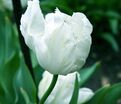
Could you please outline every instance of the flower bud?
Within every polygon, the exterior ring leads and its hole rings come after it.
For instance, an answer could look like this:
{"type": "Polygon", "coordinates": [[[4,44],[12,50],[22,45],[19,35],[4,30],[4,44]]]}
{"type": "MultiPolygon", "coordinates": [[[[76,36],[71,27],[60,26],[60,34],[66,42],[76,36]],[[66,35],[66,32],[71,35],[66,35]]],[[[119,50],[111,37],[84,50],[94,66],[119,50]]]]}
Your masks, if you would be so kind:
{"type": "Polygon", "coordinates": [[[71,16],[61,12],[57,9],[56,9],[55,13],[51,13],[47,14],[44,18],[40,8],[39,2],[38,0],[34,0],[32,1],[28,1],[28,7],[21,19],[21,24],[20,28],[23,36],[27,45],[34,51],[37,57],[39,64],[45,69],[49,72],[53,74],[60,74],[62,75],[74,72],[79,70],[84,64],[88,56],[90,50],[91,42],[91,37],[90,35],[92,31],[92,25],[83,13],[78,13],[80,12],[75,13],[71,16]]]}
{"type": "MultiPolygon", "coordinates": [[[[65,76],[61,75],[59,76],[56,84],[50,95],[48,97],[46,101],[45,100],[45,104],[69,104],[70,101],[73,94],[75,82],[76,74],[77,74],[79,82],[81,80],[80,77],[79,73],[78,72],[74,72],[74,73],[69,74],[65,76]]],[[[46,71],[45,71],[43,75],[43,79],[41,81],[39,85],[39,90],[38,94],[40,100],[44,94],[47,90],[51,83],[53,75],[46,71]]],[[[78,101],[77,101],[78,103],[76,104],[81,104],[89,100],[94,94],[95,93],[91,92],[93,91],[87,88],[80,88],[79,90],[78,101]]]]}

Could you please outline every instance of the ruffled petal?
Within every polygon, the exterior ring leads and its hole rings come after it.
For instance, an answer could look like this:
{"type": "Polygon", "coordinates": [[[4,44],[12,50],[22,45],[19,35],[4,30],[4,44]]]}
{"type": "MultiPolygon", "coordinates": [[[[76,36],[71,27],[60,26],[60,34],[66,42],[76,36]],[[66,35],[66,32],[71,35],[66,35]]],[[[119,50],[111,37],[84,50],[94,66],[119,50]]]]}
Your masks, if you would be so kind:
{"type": "Polygon", "coordinates": [[[64,13],[60,12],[61,11],[57,8],[56,7],[55,13],[49,13],[45,16],[46,26],[45,24],[46,28],[46,35],[50,34],[56,29],[60,27],[66,20],[66,19],[72,17],[64,13]]]}
{"type": "MultiPolygon", "coordinates": [[[[78,25],[74,25],[75,29],[74,27],[74,30],[77,35],[80,33],[81,35],[85,35],[85,37],[91,36],[89,35],[91,34],[93,29],[92,25],[85,15],[82,13],[77,13],[79,12],[75,13],[72,15],[72,21],[75,21],[71,23],[74,23],[78,25]]],[[[79,40],[81,38],[80,36],[79,40]]],[[[73,25],[74,24],[72,24],[72,25],[73,25]]]]}
{"type": "Polygon", "coordinates": [[[74,13],[72,16],[71,20],[68,21],[69,25],[70,23],[71,30],[73,34],[72,39],[73,37],[72,43],[73,41],[74,47],[76,49],[74,49],[72,53],[73,53],[74,59],[72,60],[75,60],[74,64],[78,67],[74,69],[74,68],[71,70],[72,72],[76,70],[81,68],[84,64],[88,56],[90,49],[92,41],[91,38],[92,26],[88,19],[87,18],[83,13],[74,13]]]}
{"type": "Polygon", "coordinates": [[[32,1],[28,1],[28,6],[26,12],[22,15],[20,28],[23,36],[24,36],[26,44],[27,44],[32,50],[34,46],[33,45],[34,42],[33,38],[37,36],[38,36],[42,37],[40,36],[44,35],[45,27],[43,14],[42,14],[39,4],[39,0],[34,0],[32,1]]]}

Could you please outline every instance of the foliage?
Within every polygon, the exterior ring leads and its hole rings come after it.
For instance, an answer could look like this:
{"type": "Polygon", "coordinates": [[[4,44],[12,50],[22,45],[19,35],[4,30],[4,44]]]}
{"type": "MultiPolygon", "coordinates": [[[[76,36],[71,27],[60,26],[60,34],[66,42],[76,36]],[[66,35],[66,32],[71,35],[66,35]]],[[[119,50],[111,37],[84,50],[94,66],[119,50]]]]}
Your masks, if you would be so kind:
{"type": "Polygon", "coordinates": [[[91,100],[84,104],[116,104],[119,102],[117,101],[121,99],[121,83],[119,83],[111,86],[106,86],[96,91],[95,94],[91,100]]]}
{"type": "Polygon", "coordinates": [[[36,89],[30,74],[23,60],[23,58],[20,52],[19,43],[17,34],[15,26],[13,25],[7,16],[8,15],[3,12],[4,11],[0,11],[0,34],[0,49],[1,47],[0,56],[0,103],[3,104],[11,104],[15,103],[19,104],[24,103],[23,96],[24,95],[23,92],[26,92],[28,95],[31,102],[35,103],[36,101],[36,89]]]}

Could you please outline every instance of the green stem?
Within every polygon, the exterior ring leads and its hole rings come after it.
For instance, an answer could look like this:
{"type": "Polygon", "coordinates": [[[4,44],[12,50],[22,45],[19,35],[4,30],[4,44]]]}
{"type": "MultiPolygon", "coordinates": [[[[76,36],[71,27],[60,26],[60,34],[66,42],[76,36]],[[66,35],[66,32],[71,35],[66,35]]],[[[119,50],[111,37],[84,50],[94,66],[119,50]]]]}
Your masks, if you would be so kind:
{"type": "Polygon", "coordinates": [[[24,58],[26,64],[31,74],[34,81],[35,81],[35,78],[33,70],[32,65],[30,54],[29,49],[26,45],[24,41],[24,39],[21,34],[20,27],[20,21],[22,13],[22,8],[20,0],[12,0],[14,12],[15,20],[16,22],[19,35],[20,44],[21,48],[24,58]]]}
{"type": "Polygon", "coordinates": [[[17,29],[19,34],[19,39],[21,48],[24,58],[26,64],[31,74],[34,81],[35,81],[35,78],[33,70],[32,65],[30,54],[29,49],[26,45],[24,41],[24,39],[21,34],[20,27],[20,21],[22,13],[22,8],[20,0],[12,0],[14,13],[15,21],[17,25],[17,29]]]}
{"type": "Polygon", "coordinates": [[[51,83],[48,89],[45,93],[40,101],[40,104],[44,104],[44,103],[52,91],[53,90],[58,78],[58,75],[53,75],[53,78],[51,83]]]}
{"type": "MultiPolygon", "coordinates": [[[[35,84],[37,89],[38,89],[38,87],[35,80],[35,77],[32,65],[30,53],[29,49],[26,45],[24,41],[24,39],[21,33],[20,28],[20,21],[22,14],[22,10],[21,1],[19,0],[12,0],[13,8],[13,9],[15,20],[16,23],[19,36],[20,45],[22,53],[24,57],[25,64],[26,64],[30,73],[35,84]]],[[[37,101],[38,103],[38,97],[36,94],[37,101]]]]}

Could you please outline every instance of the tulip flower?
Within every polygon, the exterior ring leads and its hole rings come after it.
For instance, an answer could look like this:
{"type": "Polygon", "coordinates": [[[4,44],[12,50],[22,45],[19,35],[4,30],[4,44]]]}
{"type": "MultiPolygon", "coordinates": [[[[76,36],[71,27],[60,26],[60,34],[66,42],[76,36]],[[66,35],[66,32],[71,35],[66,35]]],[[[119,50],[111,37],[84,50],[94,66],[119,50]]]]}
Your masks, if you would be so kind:
{"type": "MultiPolygon", "coordinates": [[[[80,76],[78,72],[74,72],[74,73],[69,74],[65,76],[61,75],[59,76],[56,84],[50,95],[48,97],[45,102],[45,104],[69,104],[70,101],[74,90],[74,86],[76,75],[76,73],[78,77],[78,81],[81,81],[80,76]]],[[[40,82],[39,86],[39,90],[38,94],[40,100],[44,94],[47,90],[49,86],[51,83],[53,75],[46,71],[45,71],[43,75],[43,77],[41,81],[40,82]]],[[[86,102],[87,101],[94,95],[93,91],[87,88],[80,88],[79,91],[78,99],[77,104],[81,104],[86,102]]]]}
{"type": "MultiPolygon", "coordinates": [[[[8,10],[13,10],[12,1],[13,0],[1,0],[5,8],[10,9],[8,10]]],[[[27,0],[21,0],[22,5],[24,8],[27,4],[27,0]]]]}
{"type": "Polygon", "coordinates": [[[31,1],[28,1],[28,6],[26,12],[22,15],[20,29],[25,40],[25,43],[29,46],[27,47],[31,48],[36,55],[38,61],[41,66],[49,72],[53,74],[58,74],[65,75],[79,70],[84,64],[88,56],[90,50],[91,42],[91,37],[90,35],[92,31],[92,26],[88,19],[87,18],[83,13],[76,12],[71,16],[64,13],[63,13],[56,8],[56,9],[55,13],[49,13],[44,17],[40,8],[39,1],[40,0],[35,0],[31,1]]]}

